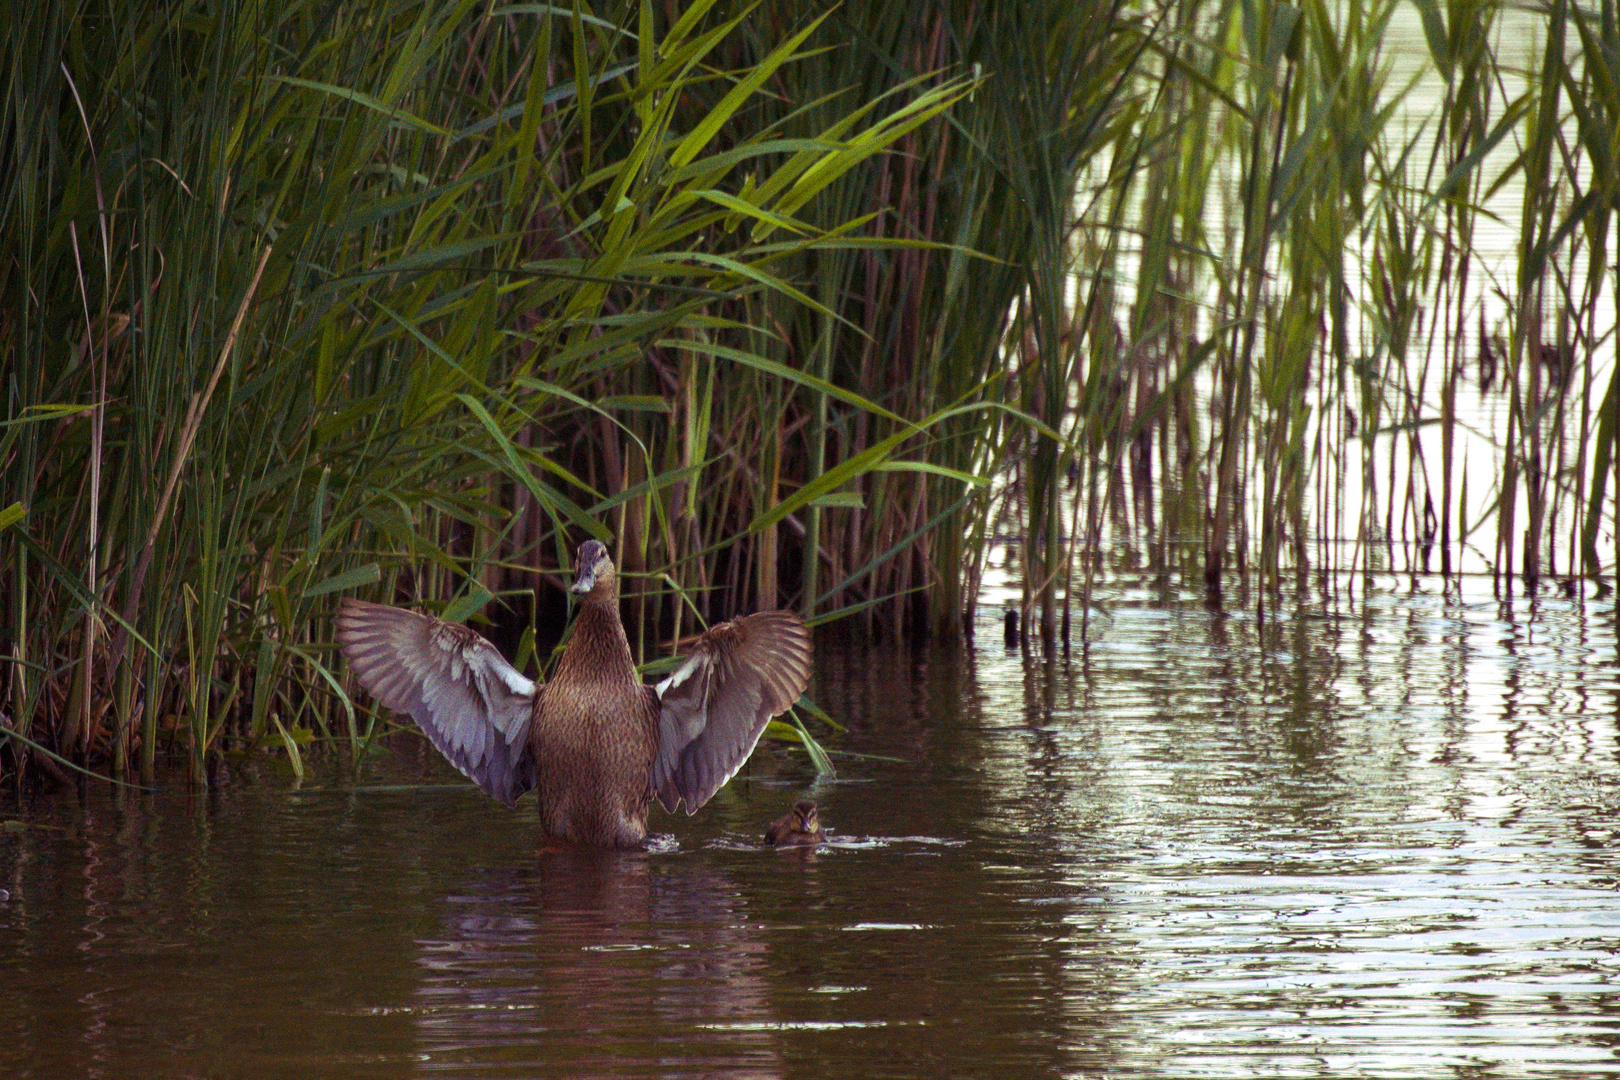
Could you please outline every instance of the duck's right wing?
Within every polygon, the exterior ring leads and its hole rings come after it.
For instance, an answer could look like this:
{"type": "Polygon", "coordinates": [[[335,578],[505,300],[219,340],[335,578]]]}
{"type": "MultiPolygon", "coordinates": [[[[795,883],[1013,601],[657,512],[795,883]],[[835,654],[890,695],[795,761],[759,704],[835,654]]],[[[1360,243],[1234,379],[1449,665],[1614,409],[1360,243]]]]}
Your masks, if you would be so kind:
{"type": "Polygon", "coordinates": [[[811,673],[812,640],[800,617],[790,611],[770,611],[737,618],[705,631],[684,663],[654,688],[659,702],[658,745],[649,779],[651,791],[671,814],[681,802],[691,815],[736,773],[751,753],[771,717],[788,710],[805,690],[811,673]]]}
{"type": "Polygon", "coordinates": [[[455,767],[489,795],[509,805],[537,783],[527,747],[531,719],[541,688],[512,667],[491,643],[467,627],[406,610],[345,598],[336,616],[337,640],[357,679],[386,707],[410,714],[432,743],[455,767]]]}

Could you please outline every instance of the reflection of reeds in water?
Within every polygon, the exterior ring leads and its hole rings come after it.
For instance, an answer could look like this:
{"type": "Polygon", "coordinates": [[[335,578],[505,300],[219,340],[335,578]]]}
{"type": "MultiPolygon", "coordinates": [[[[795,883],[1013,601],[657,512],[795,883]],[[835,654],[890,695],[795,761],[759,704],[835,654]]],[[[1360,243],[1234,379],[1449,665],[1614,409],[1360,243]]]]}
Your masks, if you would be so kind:
{"type": "Polygon", "coordinates": [[[705,869],[652,864],[646,857],[581,853],[542,855],[536,873],[480,879],[469,891],[444,898],[440,934],[418,940],[421,977],[416,1014],[419,1070],[436,1075],[482,1076],[567,1063],[570,1076],[617,1076],[675,1059],[715,1077],[771,1077],[782,1073],[765,968],[765,943],[757,938],[734,884],[705,869]],[[638,1060],[625,1055],[632,1046],[657,1057],[638,1060]]]}
{"type": "Polygon", "coordinates": [[[1609,572],[1618,371],[1606,365],[1613,160],[1615,23],[1562,4],[1520,19],[1546,47],[1521,58],[1496,0],[1416,8],[1441,93],[1425,130],[1402,129],[1382,48],[1395,5],[1175,4],[1146,21],[1097,2],[845,7],[813,23],[773,1],[727,25],[709,4],[490,17],[438,5],[334,5],[317,31],[263,8],[189,21],[137,7],[116,27],[60,4],[31,5],[10,40],[3,233],[16,256],[0,273],[8,411],[0,435],[7,756],[150,773],[160,745],[183,751],[201,782],[211,750],[272,747],[299,769],[311,741],[363,755],[383,726],[348,701],[326,645],[333,596],[357,589],[467,617],[487,604],[524,668],[535,667],[564,615],[556,576],[588,533],[613,539],[637,654],[652,662],[704,622],[783,603],[881,635],[955,639],[970,627],[994,534],[1018,538],[1021,619],[1037,640],[1083,635],[1091,580],[1110,565],[1157,569],[1263,611],[1356,573],[1488,568],[1503,584],[1609,572]],[[1496,186],[1523,179],[1517,278],[1494,281],[1475,249],[1496,186]],[[1460,387],[1475,371],[1503,412],[1502,429],[1475,437],[1460,387]]]}

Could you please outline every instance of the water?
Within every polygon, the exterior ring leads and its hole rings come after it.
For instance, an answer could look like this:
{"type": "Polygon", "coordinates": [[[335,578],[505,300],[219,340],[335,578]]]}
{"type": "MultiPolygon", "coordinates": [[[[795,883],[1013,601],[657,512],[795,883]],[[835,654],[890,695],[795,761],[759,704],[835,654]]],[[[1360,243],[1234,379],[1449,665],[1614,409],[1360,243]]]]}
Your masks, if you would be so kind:
{"type": "Polygon", "coordinates": [[[368,765],[357,787],[335,772],[298,788],[272,756],[229,768],[218,792],[192,797],[176,782],[156,796],[7,795],[0,821],[0,1075],[11,1077],[489,1077],[670,1076],[1495,1077],[1620,1075],[1620,882],[1616,651],[1610,605],[1409,595],[1393,581],[1352,612],[1264,626],[1134,581],[1103,590],[1111,621],[1090,654],[1048,664],[1005,651],[988,620],[976,654],[822,648],[816,695],[851,730],[834,748],[885,757],[839,757],[840,778],[813,791],[836,842],[818,853],[766,851],[756,838],[810,783],[802,758],[774,746],[697,818],[654,816],[655,849],[623,855],[536,851],[532,806],[508,813],[449,776],[406,740],[368,765]]]}

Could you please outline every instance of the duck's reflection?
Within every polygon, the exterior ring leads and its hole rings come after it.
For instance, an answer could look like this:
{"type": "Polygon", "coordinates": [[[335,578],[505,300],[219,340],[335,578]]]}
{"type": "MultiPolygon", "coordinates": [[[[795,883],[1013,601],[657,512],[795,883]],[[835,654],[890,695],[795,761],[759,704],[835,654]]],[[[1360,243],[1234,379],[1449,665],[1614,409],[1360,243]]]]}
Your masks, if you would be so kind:
{"type": "Polygon", "coordinates": [[[532,869],[478,872],[443,902],[443,926],[419,940],[418,1070],[439,1075],[594,1076],[636,1071],[656,1075],[774,1077],[781,1072],[765,968],[765,945],[749,925],[743,900],[727,878],[688,856],[574,851],[540,855],[532,869]]]}

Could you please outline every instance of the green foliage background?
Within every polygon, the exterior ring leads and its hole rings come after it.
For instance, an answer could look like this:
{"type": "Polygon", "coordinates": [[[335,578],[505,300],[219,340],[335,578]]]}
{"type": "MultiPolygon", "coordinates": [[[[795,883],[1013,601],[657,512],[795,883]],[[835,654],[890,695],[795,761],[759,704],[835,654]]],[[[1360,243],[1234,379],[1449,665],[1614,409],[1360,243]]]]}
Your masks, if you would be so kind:
{"type": "Polygon", "coordinates": [[[705,621],[779,604],[888,635],[961,636],[998,529],[1018,537],[1026,616],[1048,641],[1065,638],[1107,549],[1274,606],[1313,570],[1388,569],[1397,532],[1445,569],[1482,520],[1464,521],[1467,484],[1494,484],[1495,567],[1534,584],[1563,550],[1601,582],[1619,403],[1603,359],[1619,74],[1614,3],[1589,13],[1558,0],[1532,16],[1546,46],[1524,73],[1499,58],[1501,6],[1488,0],[1416,4],[1445,98],[1421,133],[1399,129],[1381,41],[1394,5],[1261,2],[847,4],[806,18],[798,5],[298,2],[104,0],[16,5],[3,33],[0,310],[5,406],[0,445],[5,764],[153,771],[160,747],[181,751],[200,781],[209,753],[226,745],[276,747],[295,762],[312,738],[361,752],[383,727],[349,698],[328,644],[337,595],[355,590],[468,618],[500,597],[522,667],[540,667],[573,547],[589,534],[609,541],[627,576],[626,621],[648,664],[705,621]],[[1508,323],[1474,331],[1473,229],[1492,185],[1526,179],[1519,279],[1508,323]],[[1491,350],[1512,415],[1495,478],[1469,478],[1454,467],[1457,379],[1478,352],[1491,350]],[[1350,472],[1362,476],[1363,505],[1334,502],[1350,472]],[[1424,457],[1420,428],[1442,429],[1440,460],[1424,457]]]}

